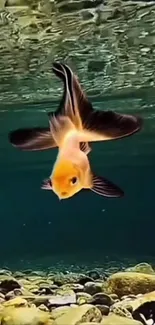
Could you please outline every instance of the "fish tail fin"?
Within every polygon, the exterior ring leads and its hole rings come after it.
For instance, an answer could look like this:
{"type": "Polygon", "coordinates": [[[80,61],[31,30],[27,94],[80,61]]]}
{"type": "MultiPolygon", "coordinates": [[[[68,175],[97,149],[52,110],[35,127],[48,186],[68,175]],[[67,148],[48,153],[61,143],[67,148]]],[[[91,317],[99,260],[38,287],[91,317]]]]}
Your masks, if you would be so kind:
{"type": "MultiPolygon", "coordinates": [[[[112,111],[102,111],[94,109],[92,105],[89,101],[87,97],[80,84],[79,80],[77,76],[71,69],[68,65],[60,63],[53,63],[53,71],[59,79],[60,78],[64,83],[64,92],[63,99],[65,104],[63,109],[66,115],[70,116],[72,120],[78,129],[82,131],[82,143],[87,141],[91,142],[112,140],[119,139],[132,135],[137,132],[141,130],[143,125],[143,120],[141,117],[127,114],[120,114],[116,112],[112,111]]],[[[62,110],[62,102],[58,110],[60,113],[62,110]]]]}
{"type": "Polygon", "coordinates": [[[75,77],[72,71],[67,65],[56,62],[55,62],[52,69],[56,76],[63,81],[64,85],[64,92],[59,106],[57,110],[56,115],[57,115],[61,114],[69,117],[76,127],[78,130],[82,129],[82,121],[79,113],[79,109],[77,99],[74,92],[74,81],[75,77]]]}

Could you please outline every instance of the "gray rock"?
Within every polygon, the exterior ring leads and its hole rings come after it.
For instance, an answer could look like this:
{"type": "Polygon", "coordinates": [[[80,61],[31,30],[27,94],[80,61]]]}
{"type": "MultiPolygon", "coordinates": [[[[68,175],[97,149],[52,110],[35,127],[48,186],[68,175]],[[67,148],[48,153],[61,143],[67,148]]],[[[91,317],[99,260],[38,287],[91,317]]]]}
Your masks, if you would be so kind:
{"type": "MultiPolygon", "coordinates": [[[[10,273],[12,272],[7,269],[0,269],[0,275],[4,275],[8,276],[6,275],[11,276],[12,273],[10,273]]],[[[0,1],[0,3],[1,3],[1,2],[0,1]]]]}
{"type": "Polygon", "coordinates": [[[83,292],[84,288],[85,287],[81,284],[77,283],[72,283],[74,284],[66,284],[60,287],[60,289],[70,289],[74,291],[75,293],[79,292],[83,292]]]}
{"type": "Polygon", "coordinates": [[[103,284],[99,282],[88,282],[86,283],[85,283],[84,287],[84,291],[92,295],[96,294],[97,293],[102,292],[102,286],[103,284]]]}
{"type": "Polygon", "coordinates": [[[107,316],[109,313],[109,307],[105,305],[96,305],[96,306],[101,312],[101,314],[107,316]]]}
{"type": "Polygon", "coordinates": [[[66,295],[62,296],[58,295],[52,295],[54,296],[50,298],[48,304],[49,307],[54,306],[59,306],[63,305],[61,306],[65,305],[76,304],[76,295],[74,294],[70,295],[66,295]]]}
{"type": "Polygon", "coordinates": [[[17,296],[23,295],[22,294],[22,290],[17,288],[12,291],[14,291],[14,295],[17,296]]]}
{"type": "Polygon", "coordinates": [[[1,292],[5,293],[5,294],[17,288],[20,288],[21,287],[17,280],[13,279],[6,279],[2,281],[1,280],[0,287],[1,292]]]}
{"type": "Polygon", "coordinates": [[[98,293],[94,295],[93,295],[91,303],[96,305],[97,304],[102,305],[102,304],[110,307],[114,302],[114,300],[108,295],[104,293],[98,293]]]}
{"type": "Polygon", "coordinates": [[[89,293],[83,292],[77,292],[76,295],[77,298],[79,298],[83,297],[91,299],[92,297],[89,293]]]}
{"type": "Polygon", "coordinates": [[[5,299],[8,300],[12,299],[16,296],[15,295],[13,290],[9,292],[5,295],[5,299]]]}

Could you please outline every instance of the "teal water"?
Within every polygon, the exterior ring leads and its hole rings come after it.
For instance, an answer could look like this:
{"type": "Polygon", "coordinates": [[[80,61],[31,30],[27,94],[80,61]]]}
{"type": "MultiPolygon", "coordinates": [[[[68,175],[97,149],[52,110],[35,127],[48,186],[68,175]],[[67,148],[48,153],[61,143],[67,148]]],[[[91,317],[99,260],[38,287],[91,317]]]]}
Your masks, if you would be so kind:
{"type": "Polygon", "coordinates": [[[46,261],[47,266],[63,260],[67,263],[89,263],[102,262],[109,256],[123,258],[133,258],[143,261],[145,256],[155,256],[154,242],[155,224],[155,213],[154,186],[155,174],[154,97],[150,89],[123,97],[95,98],[90,98],[95,108],[103,110],[110,109],[120,112],[138,114],[144,118],[144,126],[142,131],[128,138],[115,141],[110,141],[94,144],[90,157],[92,167],[99,175],[103,175],[122,188],[125,192],[125,196],[120,199],[107,199],[89,191],[82,191],[70,199],[59,201],[55,194],[49,191],[42,191],[40,187],[43,179],[47,177],[51,171],[57,153],[56,149],[39,152],[22,152],[12,147],[8,141],[8,132],[20,127],[25,127],[47,125],[48,121],[46,111],[55,110],[59,101],[30,104],[1,105],[0,110],[0,199],[0,233],[1,239],[0,260],[2,265],[9,263],[29,265],[29,261],[46,261]]]}

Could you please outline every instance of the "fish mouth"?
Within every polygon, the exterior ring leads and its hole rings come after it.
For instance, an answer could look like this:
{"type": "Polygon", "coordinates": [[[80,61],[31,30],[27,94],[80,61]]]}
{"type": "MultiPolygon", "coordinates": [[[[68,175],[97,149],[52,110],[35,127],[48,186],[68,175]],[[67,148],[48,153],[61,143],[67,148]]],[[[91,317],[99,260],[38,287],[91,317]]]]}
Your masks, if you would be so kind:
{"type": "Polygon", "coordinates": [[[59,200],[66,199],[69,197],[68,193],[64,191],[65,192],[62,192],[58,195],[57,193],[59,200]]]}

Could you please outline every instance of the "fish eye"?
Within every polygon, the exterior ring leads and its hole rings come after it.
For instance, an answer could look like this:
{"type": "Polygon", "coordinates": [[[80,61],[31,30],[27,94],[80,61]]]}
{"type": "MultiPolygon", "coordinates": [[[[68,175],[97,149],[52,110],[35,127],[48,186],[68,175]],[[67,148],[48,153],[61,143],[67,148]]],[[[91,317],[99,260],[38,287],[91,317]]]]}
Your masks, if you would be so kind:
{"type": "Polygon", "coordinates": [[[78,179],[77,177],[72,177],[71,180],[70,180],[73,185],[75,185],[77,183],[78,179]]]}

